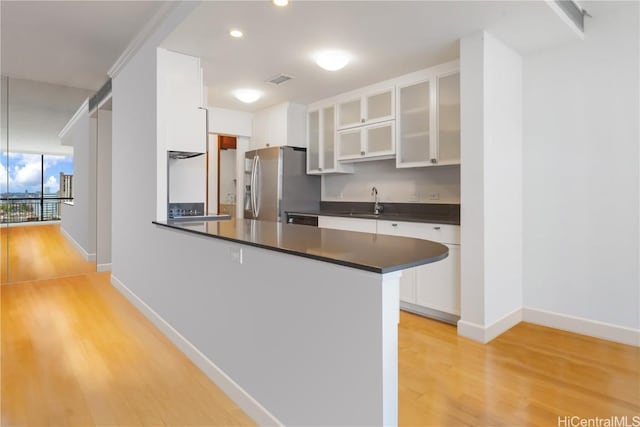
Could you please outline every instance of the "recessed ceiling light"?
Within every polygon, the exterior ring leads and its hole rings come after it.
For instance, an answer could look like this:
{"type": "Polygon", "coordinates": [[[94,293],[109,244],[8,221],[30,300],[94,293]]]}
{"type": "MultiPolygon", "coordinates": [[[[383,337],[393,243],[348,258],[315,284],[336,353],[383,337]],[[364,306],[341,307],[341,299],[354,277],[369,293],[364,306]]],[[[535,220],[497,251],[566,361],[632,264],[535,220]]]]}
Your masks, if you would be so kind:
{"type": "Polygon", "coordinates": [[[233,93],[236,98],[242,102],[247,103],[252,103],[258,100],[262,95],[260,91],[253,89],[243,88],[245,89],[236,89],[233,93]]]}
{"type": "Polygon", "coordinates": [[[243,32],[239,30],[235,29],[231,29],[233,30],[230,30],[229,35],[234,38],[239,38],[243,37],[243,32]]]}
{"type": "Polygon", "coordinates": [[[339,70],[343,68],[347,65],[351,58],[350,53],[340,50],[327,50],[316,53],[314,56],[316,63],[322,68],[329,71],[335,71],[339,70]]]}
{"type": "Polygon", "coordinates": [[[281,7],[289,5],[288,4],[288,0],[273,0],[273,4],[277,6],[281,6],[281,7]]]}

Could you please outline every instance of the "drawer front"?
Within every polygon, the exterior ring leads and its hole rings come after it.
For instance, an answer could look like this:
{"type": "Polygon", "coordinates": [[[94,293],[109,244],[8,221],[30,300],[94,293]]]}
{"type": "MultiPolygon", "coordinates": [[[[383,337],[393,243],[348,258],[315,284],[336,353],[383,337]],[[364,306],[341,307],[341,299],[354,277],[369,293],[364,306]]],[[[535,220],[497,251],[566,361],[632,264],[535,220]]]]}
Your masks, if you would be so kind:
{"type": "Polygon", "coordinates": [[[325,228],[359,232],[376,233],[376,220],[337,217],[319,216],[318,219],[318,227],[325,228]]]}
{"type": "Polygon", "coordinates": [[[427,223],[422,223],[395,221],[378,220],[377,232],[380,234],[395,235],[405,237],[410,237],[434,241],[447,244],[460,244],[460,226],[456,225],[427,223]]]}

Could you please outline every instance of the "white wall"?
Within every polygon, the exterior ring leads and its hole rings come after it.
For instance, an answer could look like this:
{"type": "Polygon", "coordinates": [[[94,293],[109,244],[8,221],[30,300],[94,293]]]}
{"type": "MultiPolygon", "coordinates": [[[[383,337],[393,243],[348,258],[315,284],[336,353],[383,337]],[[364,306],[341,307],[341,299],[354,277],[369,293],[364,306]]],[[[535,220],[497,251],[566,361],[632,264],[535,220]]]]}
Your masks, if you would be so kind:
{"type": "Polygon", "coordinates": [[[206,198],[206,178],[207,174],[206,155],[199,156],[183,159],[168,159],[169,177],[169,201],[172,203],[204,203],[206,198]]]}
{"type": "Polygon", "coordinates": [[[531,308],[631,328],[640,328],[639,227],[639,41],[639,4],[635,2],[588,2],[585,6],[593,17],[586,19],[585,39],[527,56],[524,63],[524,306],[531,308]]]}
{"type": "Polygon", "coordinates": [[[80,248],[87,260],[95,261],[96,251],[96,154],[95,150],[96,134],[96,126],[95,119],[89,117],[86,104],[82,113],[62,139],[63,144],[73,146],[74,173],[73,184],[73,192],[74,202],[73,206],[65,205],[62,212],[62,220],[61,227],[64,231],[80,248]]]}
{"type": "MultiPolygon", "coordinates": [[[[228,386],[233,380],[250,395],[242,397],[239,389],[231,389],[234,397],[245,402],[261,425],[273,425],[275,420],[259,404],[287,425],[310,423],[320,425],[391,425],[397,418],[397,368],[398,274],[380,275],[302,258],[292,265],[290,255],[243,246],[240,264],[233,261],[241,245],[170,230],[151,224],[156,217],[157,124],[156,119],[156,45],[172,27],[194,7],[191,3],[180,3],[161,28],[113,78],[113,164],[117,171],[113,176],[113,282],[133,300],[208,373],[228,386]],[[305,272],[313,278],[302,285],[299,279],[305,272]],[[321,303],[311,306],[299,302],[307,299],[321,303]],[[203,359],[206,355],[223,373],[203,359]],[[131,296],[125,286],[140,299],[131,296]],[[352,307],[362,302],[358,311],[352,307]],[[182,337],[194,345],[185,344],[182,337]]],[[[238,151],[243,160],[248,138],[238,138],[238,151]]]]}
{"type": "Polygon", "coordinates": [[[96,184],[97,188],[96,236],[96,261],[99,270],[108,270],[111,263],[111,218],[112,214],[111,210],[112,184],[112,158],[111,154],[112,138],[112,115],[111,111],[99,109],[97,117],[97,130],[98,140],[96,149],[97,157],[97,180],[96,184]]]}
{"type": "MultiPolygon", "coordinates": [[[[244,112],[214,107],[208,107],[209,115],[209,132],[225,135],[251,137],[252,131],[252,124],[253,114],[251,113],[244,112]]],[[[208,91],[204,90],[206,94],[208,91]]]]}
{"type": "Polygon", "coordinates": [[[458,333],[486,342],[521,320],[522,293],[522,61],[519,54],[485,31],[461,39],[462,169],[461,246],[462,251],[461,319],[458,333]]]}
{"type": "Polygon", "coordinates": [[[236,185],[234,181],[236,178],[236,149],[220,150],[220,202],[224,204],[233,204],[236,197],[236,185]]]}
{"type": "Polygon", "coordinates": [[[354,174],[348,174],[322,175],[322,201],[343,201],[372,202],[371,189],[375,185],[379,192],[379,198],[381,202],[449,203],[460,203],[460,166],[446,166],[397,169],[394,159],[358,163],[354,164],[354,174]],[[430,199],[432,193],[438,194],[438,199],[430,199]]]}

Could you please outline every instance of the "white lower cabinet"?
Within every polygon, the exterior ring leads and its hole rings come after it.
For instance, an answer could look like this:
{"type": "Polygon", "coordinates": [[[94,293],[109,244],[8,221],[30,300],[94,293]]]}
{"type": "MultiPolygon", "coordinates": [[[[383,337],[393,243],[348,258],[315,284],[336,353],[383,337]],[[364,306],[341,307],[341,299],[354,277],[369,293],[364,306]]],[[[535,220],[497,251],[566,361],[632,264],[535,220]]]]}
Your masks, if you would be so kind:
{"type": "Polygon", "coordinates": [[[376,233],[377,228],[376,220],[363,219],[357,218],[334,217],[326,216],[318,216],[318,227],[358,232],[376,233]]]}
{"type": "Polygon", "coordinates": [[[446,244],[449,249],[449,254],[447,258],[441,261],[421,266],[417,268],[416,276],[415,280],[417,285],[415,299],[406,301],[424,307],[459,316],[460,312],[460,245],[452,245],[446,244]]]}
{"type": "Polygon", "coordinates": [[[340,217],[318,216],[318,227],[361,232],[416,238],[434,241],[444,244],[449,248],[449,256],[441,261],[412,268],[403,271],[400,281],[400,302],[409,304],[409,310],[451,322],[451,316],[460,316],[460,226],[456,225],[390,221],[340,217]],[[434,310],[449,316],[444,317],[429,310],[434,310]]]}
{"type": "Polygon", "coordinates": [[[377,228],[377,234],[383,234],[417,238],[434,241],[444,244],[449,248],[449,256],[443,260],[404,271],[400,284],[400,301],[419,307],[423,307],[456,316],[460,315],[460,227],[456,225],[404,222],[378,221],[377,228]]]}

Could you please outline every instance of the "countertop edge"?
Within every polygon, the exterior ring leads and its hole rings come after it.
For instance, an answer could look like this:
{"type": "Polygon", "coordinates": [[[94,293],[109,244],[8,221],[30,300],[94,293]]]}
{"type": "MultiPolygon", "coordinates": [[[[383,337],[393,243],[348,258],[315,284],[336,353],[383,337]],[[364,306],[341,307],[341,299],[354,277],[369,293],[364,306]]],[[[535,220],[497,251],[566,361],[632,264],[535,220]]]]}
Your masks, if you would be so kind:
{"type": "Polygon", "coordinates": [[[354,263],[347,261],[287,249],[258,243],[245,240],[216,235],[211,234],[181,227],[177,224],[170,224],[152,220],[152,224],[169,229],[185,232],[202,236],[236,243],[287,254],[329,263],[380,274],[385,274],[410,268],[428,264],[442,260],[448,257],[449,253],[448,251],[442,255],[436,257],[430,258],[428,262],[422,262],[418,261],[381,268],[363,264],[354,263]]]}
{"type": "Polygon", "coordinates": [[[290,214],[312,215],[333,217],[350,218],[368,220],[376,220],[394,222],[392,221],[403,222],[409,222],[431,224],[438,224],[460,226],[460,222],[448,220],[428,219],[408,216],[408,217],[399,216],[391,217],[386,217],[382,214],[378,216],[374,216],[373,214],[368,214],[356,213],[352,214],[331,212],[311,211],[288,211],[285,213],[290,214]]]}

